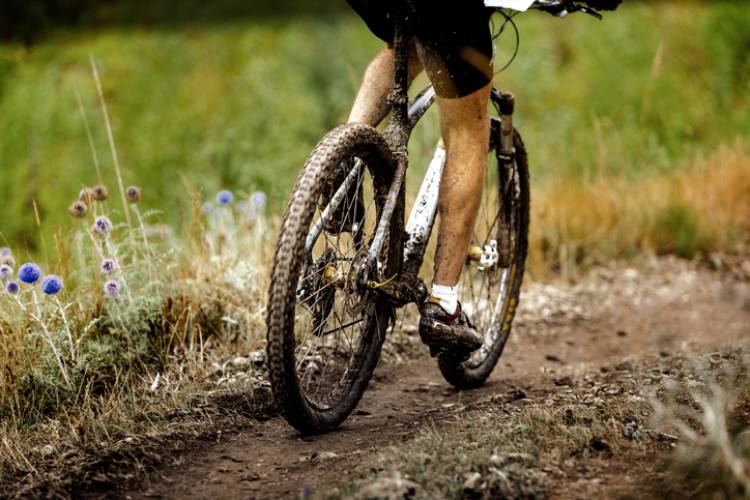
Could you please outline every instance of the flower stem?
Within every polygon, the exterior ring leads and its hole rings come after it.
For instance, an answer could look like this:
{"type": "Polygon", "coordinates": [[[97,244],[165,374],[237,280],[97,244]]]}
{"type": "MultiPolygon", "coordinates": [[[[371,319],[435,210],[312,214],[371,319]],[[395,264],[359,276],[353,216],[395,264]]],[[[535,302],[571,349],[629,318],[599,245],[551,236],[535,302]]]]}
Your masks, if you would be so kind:
{"type": "Polygon", "coordinates": [[[15,299],[21,309],[26,313],[28,313],[28,311],[26,307],[17,296],[14,296],[15,299]]]}
{"type": "Polygon", "coordinates": [[[100,166],[100,164],[94,143],[89,124],[81,98],[77,87],[74,87],[74,90],[79,108],[84,124],[87,135],[89,145],[92,155],[97,175],[97,179],[99,184],[103,183],[100,166]]]}
{"type": "Polygon", "coordinates": [[[41,313],[37,295],[35,287],[34,288],[32,284],[32,295],[35,312],[36,316],[40,318],[41,318],[41,313]]]}
{"type": "Polygon", "coordinates": [[[104,260],[104,255],[100,247],[100,243],[96,240],[94,236],[84,222],[84,231],[89,237],[97,253],[100,258],[100,260],[104,260]]]}
{"type": "Polygon", "coordinates": [[[128,226],[132,229],[132,223],[130,214],[127,208],[127,203],[120,165],[107,107],[102,88],[96,63],[92,54],[90,60],[91,65],[101,106],[105,121],[105,126],[110,147],[112,154],[114,166],[123,205],[128,226]]]}
{"type": "Polygon", "coordinates": [[[104,241],[104,243],[110,256],[115,262],[117,267],[120,271],[120,275],[122,279],[122,283],[129,300],[130,304],[133,306],[134,302],[123,271],[116,252],[109,239],[107,237],[104,241]]]}
{"type": "Polygon", "coordinates": [[[144,254],[146,257],[146,264],[148,268],[149,282],[153,282],[153,258],[153,254],[149,245],[147,234],[145,228],[144,220],[137,204],[133,204],[132,207],[136,214],[139,224],[144,245],[144,254]]]}
{"type": "Polygon", "coordinates": [[[75,345],[73,341],[71,332],[67,318],[64,311],[64,307],[57,297],[55,297],[55,301],[59,309],[61,316],[66,332],[70,344],[71,352],[71,358],[75,363],[76,359],[75,345]]]}
{"type": "Polygon", "coordinates": [[[69,377],[61,356],[53,340],[46,324],[40,316],[32,315],[32,318],[36,320],[39,323],[43,330],[45,339],[46,340],[54,355],[59,368],[64,379],[69,388],[72,387],[69,377]]]}
{"type": "Polygon", "coordinates": [[[133,204],[132,207],[136,214],[137,218],[139,222],[141,232],[144,244],[147,248],[149,244],[142,215],[137,204],[133,204]]]}

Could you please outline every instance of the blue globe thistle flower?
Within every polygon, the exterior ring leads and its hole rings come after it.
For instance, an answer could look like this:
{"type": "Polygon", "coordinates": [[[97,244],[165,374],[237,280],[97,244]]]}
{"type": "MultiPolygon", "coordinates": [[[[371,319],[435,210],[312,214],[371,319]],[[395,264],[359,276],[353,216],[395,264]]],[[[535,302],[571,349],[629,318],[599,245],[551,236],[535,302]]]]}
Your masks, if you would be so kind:
{"type": "Polygon", "coordinates": [[[115,297],[119,295],[120,291],[120,285],[117,281],[111,280],[106,282],[103,288],[105,294],[111,297],[115,297]]]}
{"type": "Polygon", "coordinates": [[[226,205],[231,204],[234,198],[233,194],[230,191],[224,190],[217,194],[216,200],[219,205],[226,205]]]}
{"type": "Polygon", "coordinates": [[[5,288],[6,292],[12,295],[15,295],[19,293],[20,289],[20,285],[15,281],[10,281],[6,284],[5,288]]]}
{"type": "Polygon", "coordinates": [[[117,264],[115,260],[111,259],[104,259],[101,264],[100,268],[102,273],[105,274],[110,274],[116,270],[117,268],[117,264]]]}
{"type": "Polygon", "coordinates": [[[208,215],[213,212],[214,208],[213,204],[210,203],[210,202],[206,202],[202,205],[201,210],[204,215],[208,215]]]}
{"type": "Polygon", "coordinates": [[[33,263],[25,263],[19,268],[18,273],[18,278],[23,282],[29,284],[34,284],[40,279],[41,275],[41,269],[37,264],[33,263]]]}
{"type": "Polygon", "coordinates": [[[0,257],[12,256],[12,252],[10,248],[6,247],[0,247],[0,257]]]}
{"type": "Polygon", "coordinates": [[[255,191],[257,192],[252,193],[250,198],[252,206],[254,207],[256,211],[260,212],[264,209],[267,202],[267,196],[264,192],[260,191],[255,191]]]}
{"type": "Polygon", "coordinates": [[[4,265],[0,265],[0,279],[6,280],[12,277],[13,275],[13,269],[10,265],[6,264],[2,264],[4,265]]]}
{"type": "Polygon", "coordinates": [[[43,278],[41,284],[41,288],[43,292],[47,295],[53,295],[58,293],[62,289],[63,285],[62,279],[56,275],[48,275],[43,278]]]}
{"type": "Polygon", "coordinates": [[[112,222],[108,217],[104,216],[98,216],[95,220],[94,224],[92,228],[95,233],[103,237],[107,237],[112,227],[112,222]]]}

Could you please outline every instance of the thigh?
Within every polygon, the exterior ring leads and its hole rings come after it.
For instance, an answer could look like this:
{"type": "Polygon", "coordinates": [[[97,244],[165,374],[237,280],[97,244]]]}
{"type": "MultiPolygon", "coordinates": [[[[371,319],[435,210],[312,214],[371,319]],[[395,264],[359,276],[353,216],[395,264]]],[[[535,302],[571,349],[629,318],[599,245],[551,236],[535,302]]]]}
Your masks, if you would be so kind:
{"type": "Polygon", "coordinates": [[[439,96],[446,98],[457,98],[469,95],[486,86],[492,79],[493,74],[492,63],[493,50],[489,22],[491,11],[485,8],[482,0],[416,0],[417,11],[416,28],[417,44],[420,58],[439,96]]]}

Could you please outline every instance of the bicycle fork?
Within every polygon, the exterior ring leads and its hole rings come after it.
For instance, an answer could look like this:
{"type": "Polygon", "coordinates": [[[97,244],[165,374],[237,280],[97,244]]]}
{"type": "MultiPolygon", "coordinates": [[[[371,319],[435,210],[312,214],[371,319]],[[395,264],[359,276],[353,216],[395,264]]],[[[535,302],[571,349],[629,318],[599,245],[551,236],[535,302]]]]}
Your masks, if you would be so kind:
{"type": "Polygon", "coordinates": [[[501,205],[499,209],[499,217],[496,235],[498,264],[505,269],[511,265],[510,212],[504,208],[509,206],[512,195],[509,190],[516,187],[508,185],[513,181],[512,168],[515,157],[513,116],[515,105],[515,97],[510,93],[493,90],[499,98],[498,111],[501,117],[499,127],[499,137],[500,141],[496,151],[499,166],[498,177],[498,200],[501,205]]]}

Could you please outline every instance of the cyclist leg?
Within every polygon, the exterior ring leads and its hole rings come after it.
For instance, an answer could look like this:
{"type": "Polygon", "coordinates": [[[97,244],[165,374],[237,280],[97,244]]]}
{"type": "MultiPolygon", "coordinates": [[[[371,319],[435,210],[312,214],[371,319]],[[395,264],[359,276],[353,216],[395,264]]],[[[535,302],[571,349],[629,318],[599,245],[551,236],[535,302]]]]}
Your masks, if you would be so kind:
{"type": "Polygon", "coordinates": [[[469,245],[481,199],[487,159],[490,125],[487,107],[492,84],[488,84],[469,95],[454,99],[438,98],[441,126],[447,157],[439,192],[439,216],[438,239],[435,260],[435,272],[430,299],[423,307],[420,322],[420,335],[424,342],[429,345],[433,356],[444,354],[462,360],[468,358],[469,354],[483,345],[483,338],[457,301],[457,285],[466,260],[469,245]]]}
{"type": "Polygon", "coordinates": [[[490,127],[488,108],[492,76],[492,42],[488,26],[489,14],[480,0],[468,0],[464,3],[438,4],[441,8],[422,11],[427,14],[422,21],[422,30],[418,32],[417,47],[420,58],[435,88],[447,158],[440,187],[438,241],[435,259],[435,272],[430,299],[423,307],[420,322],[420,336],[429,346],[433,355],[443,354],[460,360],[468,358],[469,353],[481,347],[483,339],[457,301],[457,285],[463,268],[481,199],[488,151],[490,127]],[[445,16],[446,9],[451,9],[451,15],[445,16]]]}
{"type": "MultiPolygon", "coordinates": [[[[390,44],[381,51],[368,66],[348,119],[348,123],[364,123],[376,127],[387,115],[390,111],[391,107],[387,99],[393,88],[394,76],[394,63],[395,53],[393,48],[390,44]]],[[[410,83],[422,70],[422,65],[417,54],[416,45],[413,40],[410,45],[409,60],[409,75],[410,83]]]]}
{"type": "MultiPolygon", "coordinates": [[[[395,52],[392,45],[394,36],[392,22],[381,0],[348,0],[349,4],[362,18],[370,29],[377,37],[386,42],[387,46],[371,62],[366,71],[349,117],[349,123],[364,123],[376,127],[387,115],[391,108],[388,102],[388,97],[393,88],[395,52]]],[[[408,69],[410,82],[423,70],[417,54],[415,42],[411,41],[410,45],[408,69]]]]}
{"type": "Polygon", "coordinates": [[[491,84],[487,85],[467,96],[454,99],[438,98],[438,103],[442,133],[447,155],[439,195],[439,213],[440,217],[435,264],[434,284],[451,287],[455,287],[458,282],[464,265],[473,228],[481,200],[488,150],[490,126],[488,107],[491,84]]]}
{"type": "Polygon", "coordinates": [[[490,127],[488,108],[492,76],[492,41],[488,26],[490,13],[479,0],[469,0],[458,7],[436,1],[436,8],[423,7],[424,19],[418,34],[417,51],[436,90],[442,132],[447,154],[447,160],[442,179],[439,200],[440,218],[434,284],[445,287],[455,287],[460,278],[480,201],[486,166],[490,127]],[[448,8],[450,15],[444,16],[448,8]]]}

